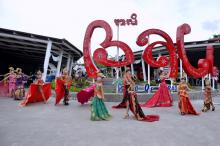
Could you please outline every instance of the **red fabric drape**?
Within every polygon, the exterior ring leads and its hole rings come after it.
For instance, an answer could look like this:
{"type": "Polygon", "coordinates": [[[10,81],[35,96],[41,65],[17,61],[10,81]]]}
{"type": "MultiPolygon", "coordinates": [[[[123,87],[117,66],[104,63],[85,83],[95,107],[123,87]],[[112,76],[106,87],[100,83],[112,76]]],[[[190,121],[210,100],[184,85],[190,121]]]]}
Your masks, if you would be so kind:
{"type": "Polygon", "coordinates": [[[128,95],[127,87],[128,89],[129,85],[125,85],[124,83],[123,88],[123,98],[122,102],[115,106],[112,106],[112,108],[120,109],[121,108],[126,108],[126,99],[128,95]]]}
{"type": "Polygon", "coordinates": [[[150,108],[155,107],[168,107],[172,106],[172,103],[173,101],[168,88],[166,82],[165,84],[165,80],[162,80],[162,81],[158,90],[145,104],[141,105],[142,107],[146,107],[150,108]]]}
{"type": "Polygon", "coordinates": [[[6,97],[10,94],[9,93],[8,83],[3,81],[0,81],[0,96],[2,97],[6,97]]]}
{"type": "MultiPolygon", "coordinates": [[[[57,78],[55,82],[56,86],[55,88],[56,98],[55,105],[57,105],[61,100],[64,96],[65,95],[64,84],[65,83],[64,80],[58,79],[57,78]]],[[[68,85],[68,89],[70,89],[72,84],[72,82],[69,82],[68,85]]]]}
{"type": "Polygon", "coordinates": [[[96,85],[95,84],[91,85],[91,86],[81,90],[81,91],[77,93],[77,97],[78,103],[79,101],[82,105],[83,104],[89,101],[90,98],[94,96],[94,90],[96,87],[96,85]]]}
{"type": "MultiPolygon", "coordinates": [[[[25,106],[30,103],[41,102],[45,101],[44,100],[41,93],[39,89],[39,85],[35,84],[31,84],[27,95],[25,100],[20,103],[20,106],[25,106]]],[[[47,101],[51,95],[51,85],[50,83],[46,83],[42,85],[42,89],[45,97],[47,101]]]]}
{"type": "Polygon", "coordinates": [[[135,116],[138,121],[138,115],[141,118],[143,119],[139,121],[151,122],[158,121],[159,121],[160,117],[159,115],[145,115],[138,102],[137,97],[137,95],[134,91],[133,93],[129,93],[129,108],[131,111],[135,116]]]}
{"type": "Polygon", "coordinates": [[[181,113],[186,114],[199,115],[194,108],[191,103],[188,95],[185,91],[181,91],[179,96],[180,100],[179,99],[178,106],[179,108],[181,113]]]}

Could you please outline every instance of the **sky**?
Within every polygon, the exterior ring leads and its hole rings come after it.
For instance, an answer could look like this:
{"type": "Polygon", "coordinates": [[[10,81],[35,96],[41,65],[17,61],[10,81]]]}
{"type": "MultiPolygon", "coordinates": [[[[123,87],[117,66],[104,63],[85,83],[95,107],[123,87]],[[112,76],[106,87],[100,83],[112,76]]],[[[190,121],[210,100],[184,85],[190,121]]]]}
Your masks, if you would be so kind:
{"type": "MultiPolygon", "coordinates": [[[[104,20],[109,23],[113,31],[113,39],[117,39],[117,28],[113,20],[118,18],[129,19],[132,13],[137,13],[138,26],[124,26],[119,28],[119,40],[128,44],[134,52],[145,48],[136,46],[136,39],[140,33],[148,29],[155,28],[163,30],[170,35],[175,43],[176,28],[185,22],[191,26],[191,33],[185,36],[185,41],[192,41],[207,40],[214,34],[220,34],[220,17],[219,12],[220,0],[137,0],[0,0],[0,27],[14,30],[21,31],[54,37],[66,39],[82,51],[84,35],[87,27],[93,20],[104,20]]],[[[105,34],[103,29],[96,29],[92,37],[91,47],[93,52],[105,38],[105,34]]],[[[112,56],[116,55],[116,47],[112,47],[108,49],[108,53],[112,56]]],[[[150,42],[162,39],[157,36],[150,37],[150,42]]],[[[124,53],[121,50],[120,55],[124,53]]]]}

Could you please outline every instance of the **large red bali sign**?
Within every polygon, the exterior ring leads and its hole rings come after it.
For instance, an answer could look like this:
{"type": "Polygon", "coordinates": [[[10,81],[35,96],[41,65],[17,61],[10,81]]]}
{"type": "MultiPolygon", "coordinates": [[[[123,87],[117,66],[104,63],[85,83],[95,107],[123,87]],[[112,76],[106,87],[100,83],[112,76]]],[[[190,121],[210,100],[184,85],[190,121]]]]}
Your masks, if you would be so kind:
{"type": "Polygon", "coordinates": [[[98,71],[98,69],[94,63],[92,58],[91,55],[91,48],[90,43],[91,45],[91,39],[93,32],[96,28],[102,28],[105,30],[106,34],[104,41],[99,45],[103,47],[101,48],[96,49],[93,55],[95,61],[106,66],[117,67],[125,66],[130,64],[133,63],[134,59],[133,53],[130,47],[125,43],[120,41],[112,40],[112,30],[109,24],[106,22],[102,20],[96,20],[89,24],[89,25],[87,28],[86,33],[84,39],[83,47],[84,61],[86,70],[89,77],[96,77],[96,75],[98,71]],[[124,51],[126,60],[122,61],[116,61],[110,60],[107,58],[108,56],[106,49],[106,48],[114,46],[121,48],[124,51]]]}
{"type": "MultiPolygon", "coordinates": [[[[191,30],[190,26],[187,24],[182,24],[177,29],[176,38],[176,42],[177,46],[175,47],[173,42],[170,36],[165,32],[161,30],[157,29],[149,29],[144,31],[138,36],[136,41],[137,45],[141,47],[146,45],[147,47],[144,49],[142,57],[146,63],[153,67],[162,67],[169,66],[169,77],[176,78],[178,74],[178,58],[182,60],[184,70],[187,74],[196,78],[204,77],[206,75],[210,73],[212,76],[216,76],[218,70],[214,65],[214,59],[213,52],[214,50],[212,46],[207,46],[206,51],[206,58],[200,59],[198,61],[198,68],[193,67],[190,63],[186,54],[184,43],[184,35],[189,34],[191,30]],[[169,53],[169,57],[163,56],[159,57],[156,61],[153,57],[152,54],[153,47],[158,44],[166,47],[169,53]],[[152,34],[161,36],[166,41],[157,41],[149,44],[148,39],[152,34]]],[[[134,63],[134,56],[132,51],[130,47],[124,42],[120,41],[112,40],[112,30],[110,26],[106,21],[102,20],[98,20],[91,22],[88,26],[84,37],[83,50],[85,67],[87,71],[89,77],[94,78],[99,70],[96,66],[94,62],[95,61],[103,65],[113,67],[120,67],[128,65],[134,63]],[[100,44],[101,48],[98,48],[94,51],[92,59],[91,52],[91,38],[93,33],[96,28],[102,28],[106,31],[106,36],[100,44]],[[122,61],[116,61],[108,59],[108,54],[106,49],[113,46],[118,47],[124,51],[125,55],[125,59],[122,61]]],[[[114,21],[117,25],[121,25],[122,20],[119,19],[114,21]]],[[[130,18],[136,19],[136,15],[130,18]]],[[[131,19],[124,22],[130,22],[131,24],[131,19]]]]}

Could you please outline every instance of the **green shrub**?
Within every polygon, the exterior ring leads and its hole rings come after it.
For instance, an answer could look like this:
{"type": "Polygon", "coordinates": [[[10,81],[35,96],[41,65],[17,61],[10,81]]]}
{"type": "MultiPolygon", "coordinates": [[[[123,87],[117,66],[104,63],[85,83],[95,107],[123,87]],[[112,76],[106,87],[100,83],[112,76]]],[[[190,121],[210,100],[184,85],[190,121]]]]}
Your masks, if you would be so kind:
{"type": "Polygon", "coordinates": [[[72,92],[78,92],[82,90],[84,88],[80,88],[72,86],[70,90],[72,92]]]}
{"type": "Polygon", "coordinates": [[[155,80],[151,80],[150,83],[151,86],[156,86],[157,85],[155,80]]]}
{"type": "Polygon", "coordinates": [[[190,89],[194,89],[193,88],[190,83],[187,83],[187,85],[190,89]]]}
{"type": "MultiPolygon", "coordinates": [[[[157,85],[155,80],[151,80],[150,83],[151,86],[156,86],[157,85]]],[[[148,81],[138,81],[140,82],[136,82],[136,84],[141,83],[148,84],[148,81]]]]}
{"type": "Polygon", "coordinates": [[[51,83],[51,87],[54,91],[55,87],[55,81],[54,79],[51,83]]]}
{"type": "MultiPolygon", "coordinates": [[[[71,92],[78,92],[83,89],[87,87],[87,85],[88,87],[90,83],[86,81],[85,77],[84,79],[76,81],[74,81],[70,89],[71,92]]],[[[51,87],[54,91],[55,87],[55,81],[54,79],[51,83],[51,87]]]]}
{"type": "Polygon", "coordinates": [[[173,85],[177,85],[180,84],[174,81],[173,84],[173,85]]]}
{"type": "Polygon", "coordinates": [[[73,84],[75,87],[82,88],[86,88],[84,87],[89,86],[90,83],[88,82],[86,78],[82,77],[76,80],[74,80],[73,84]]]}

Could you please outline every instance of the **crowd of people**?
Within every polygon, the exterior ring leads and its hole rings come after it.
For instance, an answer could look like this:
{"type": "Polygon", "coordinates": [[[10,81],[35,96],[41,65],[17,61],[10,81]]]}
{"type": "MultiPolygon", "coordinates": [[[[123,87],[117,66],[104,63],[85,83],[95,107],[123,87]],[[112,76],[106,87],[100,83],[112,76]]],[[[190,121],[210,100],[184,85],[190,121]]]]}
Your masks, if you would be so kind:
{"type": "Polygon", "coordinates": [[[0,82],[1,86],[0,90],[1,90],[0,94],[3,95],[7,96],[12,97],[16,100],[21,100],[25,96],[24,83],[27,82],[28,78],[30,78],[30,76],[26,75],[23,73],[21,68],[17,68],[16,71],[13,67],[9,67],[9,72],[4,75],[0,75],[3,76],[3,80],[1,81],[0,82]]]}
{"type": "MultiPolygon", "coordinates": [[[[29,76],[23,73],[21,68],[17,68],[15,71],[13,67],[9,67],[9,73],[4,74],[6,75],[0,75],[4,77],[0,82],[0,96],[5,96],[10,97],[15,99],[13,100],[23,100],[20,104],[20,106],[25,106],[30,103],[44,101],[42,102],[47,103],[47,101],[51,95],[51,83],[47,83],[42,80],[42,73],[39,69],[35,75],[31,76],[29,76]],[[34,76],[35,76],[35,81],[30,84],[29,89],[27,94],[25,94],[25,83],[27,83],[28,79],[33,77],[34,76]]],[[[56,86],[55,90],[56,94],[56,103],[54,104],[58,104],[64,97],[63,103],[65,104],[63,105],[68,105],[69,97],[69,91],[72,84],[72,77],[68,75],[68,69],[64,68],[61,75],[60,76],[56,78],[56,86]]]]}
{"type": "MultiPolygon", "coordinates": [[[[116,109],[121,108],[125,108],[125,112],[124,119],[128,119],[130,110],[136,120],[141,121],[151,122],[158,121],[160,117],[159,115],[145,115],[142,108],[165,107],[169,107],[173,106],[173,99],[171,95],[167,85],[165,81],[168,77],[167,73],[163,71],[160,72],[160,84],[158,89],[151,98],[147,100],[144,104],[139,104],[138,100],[137,95],[134,89],[135,85],[136,77],[131,74],[130,68],[127,68],[123,76],[123,99],[121,103],[112,107],[116,109]]],[[[30,86],[27,94],[25,95],[24,84],[28,79],[32,77],[24,74],[21,68],[17,68],[15,71],[13,67],[9,67],[9,73],[2,75],[4,78],[0,83],[0,96],[6,96],[14,98],[16,100],[22,100],[19,105],[22,107],[26,106],[31,103],[39,102],[43,102],[46,104],[51,95],[51,84],[47,83],[42,80],[42,73],[39,69],[36,74],[36,78],[34,82],[30,86]]],[[[95,81],[90,89],[91,94],[93,97],[91,103],[91,121],[110,120],[112,116],[109,113],[105,105],[104,100],[105,97],[103,87],[103,79],[105,76],[100,72],[98,72],[95,81]]],[[[70,89],[72,85],[73,81],[72,77],[69,74],[67,68],[63,68],[61,76],[56,77],[55,81],[56,85],[55,90],[56,96],[55,105],[59,104],[63,98],[63,105],[69,105],[70,93],[70,89]]],[[[182,78],[178,86],[178,94],[179,98],[178,105],[179,111],[181,115],[191,114],[193,115],[197,115],[201,114],[196,111],[191,102],[188,92],[190,90],[186,82],[186,78],[182,78]]],[[[209,110],[216,111],[213,103],[211,94],[212,90],[210,82],[207,78],[205,81],[204,103],[203,107],[202,112],[206,112],[209,110]]],[[[82,98],[88,98],[86,94],[82,94],[82,98]]]]}

